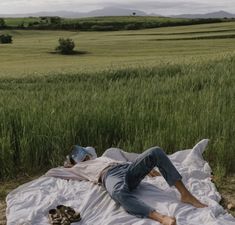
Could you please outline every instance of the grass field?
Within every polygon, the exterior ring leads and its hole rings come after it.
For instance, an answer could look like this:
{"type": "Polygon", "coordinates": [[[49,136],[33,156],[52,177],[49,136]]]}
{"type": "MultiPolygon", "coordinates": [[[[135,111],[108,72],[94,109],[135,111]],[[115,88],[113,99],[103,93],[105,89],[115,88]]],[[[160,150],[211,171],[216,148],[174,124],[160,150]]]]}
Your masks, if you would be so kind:
{"type": "Polygon", "coordinates": [[[128,151],[140,152],[144,149],[154,145],[162,146],[169,154],[179,149],[189,148],[202,138],[210,138],[211,142],[206,155],[217,175],[222,175],[235,172],[234,164],[235,156],[234,146],[235,122],[235,47],[234,43],[235,22],[227,23],[211,24],[132,31],[104,32],[27,31],[13,30],[3,32],[13,34],[13,44],[0,46],[0,117],[1,121],[0,130],[0,178],[14,177],[19,172],[33,172],[57,165],[62,162],[69,146],[75,143],[95,146],[100,154],[107,148],[111,146],[118,146],[128,151]],[[60,37],[70,37],[77,43],[77,49],[86,53],[81,55],[63,56],[52,53],[60,37]]]}
{"type": "Polygon", "coordinates": [[[164,63],[188,63],[216,58],[224,54],[231,53],[235,51],[234,38],[223,38],[199,40],[183,40],[189,38],[208,37],[212,38],[221,35],[229,37],[235,34],[235,22],[225,23],[179,27],[151,29],[147,30],[135,31],[99,32],[75,32],[53,31],[23,31],[19,30],[7,31],[1,31],[13,35],[13,45],[1,45],[1,50],[0,54],[1,66],[0,76],[11,76],[16,77],[30,75],[28,76],[52,73],[60,73],[95,72],[112,68],[129,67],[144,65],[155,66],[164,63]],[[88,52],[85,54],[64,57],[60,55],[51,54],[57,44],[60,37],[68,37],[73,39],[77,45],[77,50],[88,52]],[[167,41],[164,39],[172,39],[167,41]]]}

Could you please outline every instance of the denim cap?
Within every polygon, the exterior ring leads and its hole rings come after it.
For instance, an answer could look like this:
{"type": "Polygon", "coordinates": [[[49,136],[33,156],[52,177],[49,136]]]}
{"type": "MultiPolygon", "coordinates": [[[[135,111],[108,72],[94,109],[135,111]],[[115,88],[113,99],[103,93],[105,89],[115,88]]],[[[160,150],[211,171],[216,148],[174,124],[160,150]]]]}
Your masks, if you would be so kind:
{"type": "Polygon", "coordinates": [[[74,145],[73,148],[72,152],[71,152],[70,156],[76,163],[81,162],[85,159],[86,156],[88,156],[92,159],[97,158],[97,156],[94,148],[92,147],[87,147],[85,148],[78,145],[74,145]]]}
{"type": "Polygon", "coordinates": [[[70,152],[70,157],[77,163],[83,161],[87,155],[90,156],[90,154],[82,147],[78,145],[74,145],[71,154],[70,152]]]}
{"type": "Polygon", "coordinates": [[[86,149],[85,150],[91,155],[91,159],[93,159],[97,158],[97,156],[95,148],[91,147],[92,146],[88,146],[84,148],[86,149]]]}

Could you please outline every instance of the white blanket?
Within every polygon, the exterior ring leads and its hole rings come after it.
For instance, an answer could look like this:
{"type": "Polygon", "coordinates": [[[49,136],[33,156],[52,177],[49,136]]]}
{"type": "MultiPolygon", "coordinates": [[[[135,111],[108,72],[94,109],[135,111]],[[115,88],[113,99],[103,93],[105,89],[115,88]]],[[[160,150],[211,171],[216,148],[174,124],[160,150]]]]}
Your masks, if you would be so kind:
{"type": "MultiPolygon", "coordinates": [[[[81,213],[82,221],[73,224],[82,225],[155,225],[160,224],[155,221],[148,219],[141,219],[127,213],[111,199],[103,187],[87,181],[64,180],[64,179],[43,176],[35,180],[20,186],[8,194],[7,199],[7,225],[44,225],[49,223],[47,217],[49,209],[54,208],[60,204],[71,206],[81,213]]],[[[177,225],[235,225],[235,219],[222,208],[218,203],[221,198],[210,178],[211,174],[211,169],[207,162],[203,159],[202,154],[209,140],[204,139],[191,149],[187,150],[179,151],[169,156],[172,161],[183,177],[183,181],[191,192],[204,203],[209,204],[208,208],[198,209],[188,204],[181,203],[179,194],[175,188],[170,188],[162,177],[151,178],[147,176],[141,183],[135,191],[140,198],[160,212],[167,215],[175,216],[177,220],[177,225]]],[[[123,161],[128,160],[133,161],[138,154],[130,154],[114,148],[106,151],[104,155],[123,161]]]]}

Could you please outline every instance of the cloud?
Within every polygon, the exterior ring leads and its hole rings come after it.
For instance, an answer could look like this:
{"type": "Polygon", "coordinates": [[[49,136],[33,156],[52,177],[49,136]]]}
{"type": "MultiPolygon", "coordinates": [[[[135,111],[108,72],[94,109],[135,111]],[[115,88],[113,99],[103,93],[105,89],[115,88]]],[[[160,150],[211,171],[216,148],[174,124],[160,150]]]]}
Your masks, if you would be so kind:
{"type": "Polygon", "coordinates": [[[112,0],[0,0],[0,13],[22,13],[44,11],[56,11],[60,10],[75,11],[82,11],[80,12],[88,11],[109,6],[113,6],[122,7],[141,10],[148,12],[152,12],[157,13],[164,15],[186,13],[203,13],[211,11],[224,10],[231,12],[235,12],[235,1],[229,0],[164,0],[124,0],[118,0],[120,1],[112,0]]]}

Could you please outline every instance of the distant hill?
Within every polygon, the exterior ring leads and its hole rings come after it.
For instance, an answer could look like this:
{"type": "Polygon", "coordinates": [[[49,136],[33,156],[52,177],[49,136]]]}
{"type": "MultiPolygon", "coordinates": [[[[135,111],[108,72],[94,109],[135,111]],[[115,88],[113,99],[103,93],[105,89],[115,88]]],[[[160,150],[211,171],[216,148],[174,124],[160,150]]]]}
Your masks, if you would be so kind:
{"type": "Polygon", "coordinates": [[[192,19],[197,18],[235,18],[235,14],[232,14],[225,11],[216,11],[218,12],[214,12],[205,14],[188,14],[174,15],[169,17],[180,18],[188,18],[192,19]]]}
{"type": "Polygon", "coordinates": [[[127,9],[114,7],[107,7],[102,9],[96,10],[86,13],[86,16],[90,17],[97,16],[128,16],[133,14],[134,11],[135,13],[135,15],[141,16],[145,16],[149,15],[147,14],[143,11],[131,9],[127,9]]]}
{"type": "MultiPolygon", "coordinates": [[[[115,7],[104,7],[106,8],[99,9],[84,13],[82,12],[63,11],[45,12],[30,13],[24,14],[0,14],[0,17],[29,17],[50,16],[58,16],[66,18],[81,18],[90,17],[109,16],[129,16],[133,14],[134,11],[136,16],[161,16],[159,15],[154,13],[148,14],[146,12],[138,10],[132,9],[123,8],[115,7]]],[[[204,14],[185,14],[168,16],[166,17],[179,18],[187,18],[191,19],[198,18],[225,18],[223,17],[231,18],[235,18],[235,14],[233,14],[223,11],[217,11],[219,12],[215,12],[204,14]]]]}
{"type": "Polygon", "coordinates": [[[106,7],[102,9],[99,9],[84,13],[80,12],[65,11],[45,12],[30,13],[24,14],[0,14],[0,17],[28,17],[51,16],[58,16],[66,18],[79,18],[90,17],[109,16],[129,16],[133,14],[133,12],[135,12],[137,16],[147,16],[148,14],[143,11],[133,9],[129,9],[114,7],[106,7]]]}

